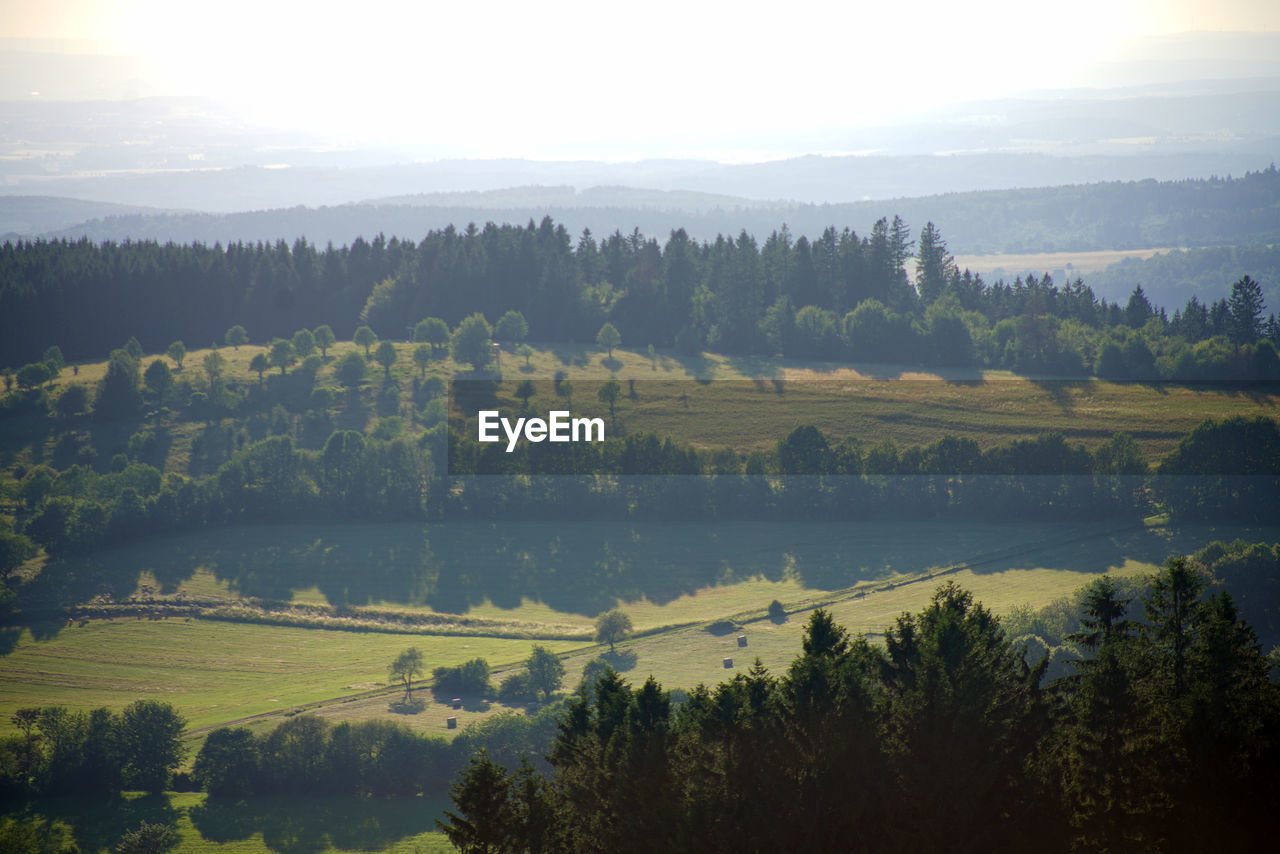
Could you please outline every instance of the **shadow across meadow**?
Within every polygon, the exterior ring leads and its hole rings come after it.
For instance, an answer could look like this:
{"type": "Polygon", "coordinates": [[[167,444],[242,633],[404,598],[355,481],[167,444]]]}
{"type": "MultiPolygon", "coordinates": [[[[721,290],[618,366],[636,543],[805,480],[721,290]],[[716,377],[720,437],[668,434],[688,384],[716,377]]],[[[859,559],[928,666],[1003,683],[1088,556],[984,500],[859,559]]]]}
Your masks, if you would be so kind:
{"type": "Polygon", "coordinates": [[[367,799],[346,797],[270,796],[241,801],[231,801],[209,798],[203,805],[191,807],[188,812],[193,825],[204,840],[222,845],[243,841],[260,832],[266,849],[281,854],[315,854],[332,849],[359,851],[385,851],[397,841],[436,829],[435,821],[448,803],[417,798],[367,799]]]}
{"type": "MultiPolygon", "coordinates": [[[[179,588],[202,567],[236,593],[268,602],[287,602],[301,591],[315,590],[335,609],[378,604],[428,606],[439,612],[463,614],[484,603],[512,609],[531,599],[563,612],[594,616],[622,601],[646,600],[661,605],[710,586],[758,578],[776,582],[790,578],[814,590],[834,590],[897,573],[911,573],[963,564],[980,573],[1041,566],[1095,573],[1132,562],[1160,565],[1171,554],[1189,553],[1213,539],[1231,539],[1248,533],[1238,526],[1150,529],[1134,523],[981,521],[882,518],[863,522],[483,521],[420,524],[272,525],[226,528],[155,540],[52,564],[22,591],[26,627],[41,639],[57,634],[66,623],[62,608],[87,603],[110,604],[129,599],[145,608],[148,597],[200,604],[200,593],[179,588]]],[[[0,654],[10,651],[17,636],[0,638],[0,654]]],[[[1255,531],[1258,540],[1277,535],[1277,531],[1255,531]]]]}

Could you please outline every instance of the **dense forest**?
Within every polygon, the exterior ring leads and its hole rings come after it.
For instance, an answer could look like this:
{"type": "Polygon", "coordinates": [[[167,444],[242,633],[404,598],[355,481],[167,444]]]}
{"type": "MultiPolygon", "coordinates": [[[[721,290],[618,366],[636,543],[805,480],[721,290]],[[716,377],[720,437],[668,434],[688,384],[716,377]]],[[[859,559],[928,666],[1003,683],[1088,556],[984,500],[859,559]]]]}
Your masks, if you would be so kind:
{"type": "Polygon", "coordinates": [[[1230,284],[1248,274],[1263,284],[1264,296],[1272,306],[1280,304],[1280,245],[1270,243],[1225,247],[1211,247],[1161,253],[1146,259],[1127,258],[1089,276],[1090,285],[1100,294],[1128,294],[1135,284],[1141,284],[1152,301],[1164,305],[1183,305],[1195,294],[1203,301],[1227,295],[1230,284]]]}
{"type": "Polygon", "coordinates": [[[830,227],[812,241],[783,227],[760,243],[748,233],[698,243],[679,228],[662,244],[635,231],[598,240],[586,230],[576,241],[549,218],[525,227],[488,225],[430,232],[420,243],[382,238],[321,250],[306,242],[224,246],[42,242],[0,246],[0,358],[15,368],[56,345],[72,360],[99,355],[130,334],[154,353],[176,338],[193,342],[217,341],[229,326],[243,324],[260,341],[323,325],[345,339],[362,323],[384,338],[408,340],[417,322],[435,316],[452,325],[477,312],[493,318],[512,310],[527,318],[529,338],[547,341],[590,341],[604,323],[612,323],[627,343],[698,350],[905,364],[1005,367],[1023,373],[1146,379],[1272,379],[1280,377],[1280,325],[1266,311],[1261,286],[1247,275],[1232,285],[1230,297],[1208,304],[1193,296],[1171,316],[1136,287],[1124,305],[1100,300],[1081,280],[1057,285],[1048,275],[992,284],[957,268],[939,230],[929,222],[915,239],[901,217],[877,220],[868,236],[830,227]]]}
{"type": "Polygon", "coordinates": [[[1278,792],[1280,696],[1254,634],[1225,591],[1207,596],[1207,577],[1180,557],[1152,578],[1139,607],[1107,576],[1086,589],[1074,641],[1085,653],[1062,679],[1044,681],[1047,658],[1032,660],[988,610],[953,583],[939,589],[927,609],[899,617],[881,645],[848,635],[821,609],[810,616],[801,654],[782,675],[758,666],[713,688],[698,687],[679,705],[652,679],[635,688],[611,673],[571,699],[549,755],[553,770],[543,778],[525,771],[514,776],[488,756],[478,755],[456,782],[446,832],[463,851],[697,851],[1262,850],[1271,834],[1269,806],[1278,792]]]}

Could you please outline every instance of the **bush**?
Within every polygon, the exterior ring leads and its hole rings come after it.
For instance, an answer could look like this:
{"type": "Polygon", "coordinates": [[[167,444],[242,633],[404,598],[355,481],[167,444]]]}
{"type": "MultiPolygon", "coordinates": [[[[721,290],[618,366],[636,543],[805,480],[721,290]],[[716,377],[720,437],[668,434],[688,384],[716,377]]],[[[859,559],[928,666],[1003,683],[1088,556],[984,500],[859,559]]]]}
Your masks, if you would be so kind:
{"type": "Polygon", "coordinates": [[[505,704],[512,705],[529,701],[534,698],[534,693],[528,673],[520,672],[509,676],[502,681],[498,691],[498,700],[505,704]]]}
{"type": "Polygon", "coordinates": [[[454,667],[443,666],[433,669],[433,675],[435,682],[434,692],[439,695],[462,696],[485,698],[491,696],[493,691],[490,681],[490,666],[484,658],[476,658],[454,667]]]}

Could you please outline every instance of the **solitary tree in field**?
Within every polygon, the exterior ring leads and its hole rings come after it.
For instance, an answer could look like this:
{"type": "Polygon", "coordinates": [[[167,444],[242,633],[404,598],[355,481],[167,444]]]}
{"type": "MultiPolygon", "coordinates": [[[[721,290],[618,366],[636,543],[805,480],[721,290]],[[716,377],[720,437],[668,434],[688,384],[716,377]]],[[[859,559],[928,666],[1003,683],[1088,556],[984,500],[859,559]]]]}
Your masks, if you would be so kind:
{"type": "Polygon", "coordinates": [[[202,360],[202,364],[211,383],[219,377],[225,365],[225,359],[216,349],[207,354],[202,360]]]}
{"type": "Polygon", "coordinates": [[[390,380],[390,368],[395,364],[397,357],[395,348],[391,341],[384,340],[379,345],[374,357],[377,362],[383,366],[386,373],[386,378],[390,380]]]}
{"type": "Polygon", "coordinates": [[[629,617],[619,609],[614,609],[600,615],[596,621],[596,641],[603,643],[609,643],[611,653],[616,652],[615,643],[622,640],[632,631],[632,623],[629,617]]]}
{"type": "Polygon", "coordinates": [[[599,401],[607,404],[609,407],[611,422],[615,422],[615,405],[620,393],[620,386],[615,380],[611,379],[602,384],[598,391],[597,396],[599,401]]]}
{"type": "Polygon", "coordinates": [[[528,333],[528,324],[522,313],[512,310],[505,313],[498,321],[494,328],[493,336],[499,341],[522,342],[528,333]]]}
{"type": "Polygon", "coordinates": [[[227,330],[224,337],[225,344],[236,349],[242,345],[248,343],[249,339],[246,331],[243,326],[238,325],[234,325],[227,330]]]}
{"type": "Polygon", "coordinates": [[[544,647],[535,645],[529,658],[526,662],[529,674],[530,686],[536,691],[542,691],[545,700],[550,700],[551,695],[561,687],[565,671],[564,663],[557,655],[544,647]]]}
{"type": "Polygon", "coordinates": [[[285,339],[277,338],[271,344],[269,360],[272,364],[280,368],[282,376],[286,373],[286,368],[296,362],[296,357],[292,343],[285,339]]]}
{"type": "Polygon", "coordinates": [[[492,330],[482,314],[476,313],[464,319],[453,332],[451,343],[452,356],[456,362],[471,364],[478,371],[487,366],[492,356],[492,330]]]}
{"type": "Polygon", "coordinates": [[[421,676],[424,672],[423,657],[420,651],[414,646],[401,652],[389,666],[388,670],[391,681],[402,683],[405,689],[405,696],[404,700],[407,704],[411,699],[411,684],[414,678],[421,676]]]}
{"type": "Polygon", "coordinates": [[[327,349],[336,343],[336,338],[332,330],[329,325],[325,324],[318,327],[313,331],[313,336],[316,345],[321,351],[322,358],[327,358],[327,349]]]}
{"type": "Polygon", "coordinates": [[[182,341],[178,340],[171,343],[167,349],[166,353],[174,362],[177,370],[181,371],[187,351],[182,341]]]}
{"type": "Polygon", "coordinates": [[[259,377],[260,385],[263,381],[265,372],[270,368],[271,364],[265,353],[259,352],[252,357],[249,366],[250,370],[256,372],[259,377]]]}
{"type": "Polygon", "coordinates": [[[425,371],[432,359],[430,346],[426,344],[420,344],[413,350],[413,358],[415,365],[419,367],[421,373],[421,377],[425,379],[425,371]]]}
{"type": "Polygon", "coordinates": [[[605,323],[598,332],[596,339],[598,345],[608,350],[608,355],[612,358],[612,350],[620,345],[622,340],[620,334],[612,323],[605,323]]]}
{"type": "Polygon", "coordinates": [[[364,348],[366,360],[370,357],[370,349],[378,340],[378,336],[367,326],[361,326],[354,332],[354,342],[359,346],[364,348]]]}
{"type": "Polygon", "coordinates": [[[526,367],[530,367],[530,359],[534,352],[533,348],[527,344],[521,343],[516,351],[516,354],[526,359],[526,367]]]}
{"type": "Polygon", "coordinates": [[[301,329],[294,333],[292,340],[292,344],[296,355],[301,359],[305,359],[314,353],[316,346],[315,336],[308,329],[301,329]]]}
{"type": "Polygon", "coordinates": [[[335,376],[341,384],[349,390],[354,390],[362,383],[366,376],[368,367],[366,360],[357,353],[349,352],[336,362],[334,372],[335,376]]]}
{"type": "Polygon", "coordinates": [[[436,349],[446,346],[450,339],[450,331],[446,322],[440,318],[430,317],[419,322],[414,328],[414,341],[427,343],[431,346],[433,353],[436,349]]]}

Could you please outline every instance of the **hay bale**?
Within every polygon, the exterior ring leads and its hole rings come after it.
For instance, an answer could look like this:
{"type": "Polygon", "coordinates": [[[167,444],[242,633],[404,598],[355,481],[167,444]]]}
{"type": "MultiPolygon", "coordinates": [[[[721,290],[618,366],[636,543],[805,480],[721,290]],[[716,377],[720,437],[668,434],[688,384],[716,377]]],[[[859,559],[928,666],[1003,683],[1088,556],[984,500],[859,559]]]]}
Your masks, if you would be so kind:
{"type": "Polygon", "coordinates": [[[737,643],[739,647],[747,647],[747,638],[745,634],[737,636],[737,643]]]}
{"type": "Polygon", "coordinates": [[[462,702],[461,698],[455,698],[457,697],[451,699],[452,709],[454,710],[458,710],[462,709],[462,702]]]}
{"type": "Polygon", "coordinates": [[[723,667],[726,669],[733,669],[733,659],[729,657],[725,657],[723,660],[723,667]]]}
{"type": "Polygon", "coordinates": [[[457,729],[457,716],[451,716],[446,718],[446,723],[447,729],[457,729]]]}

